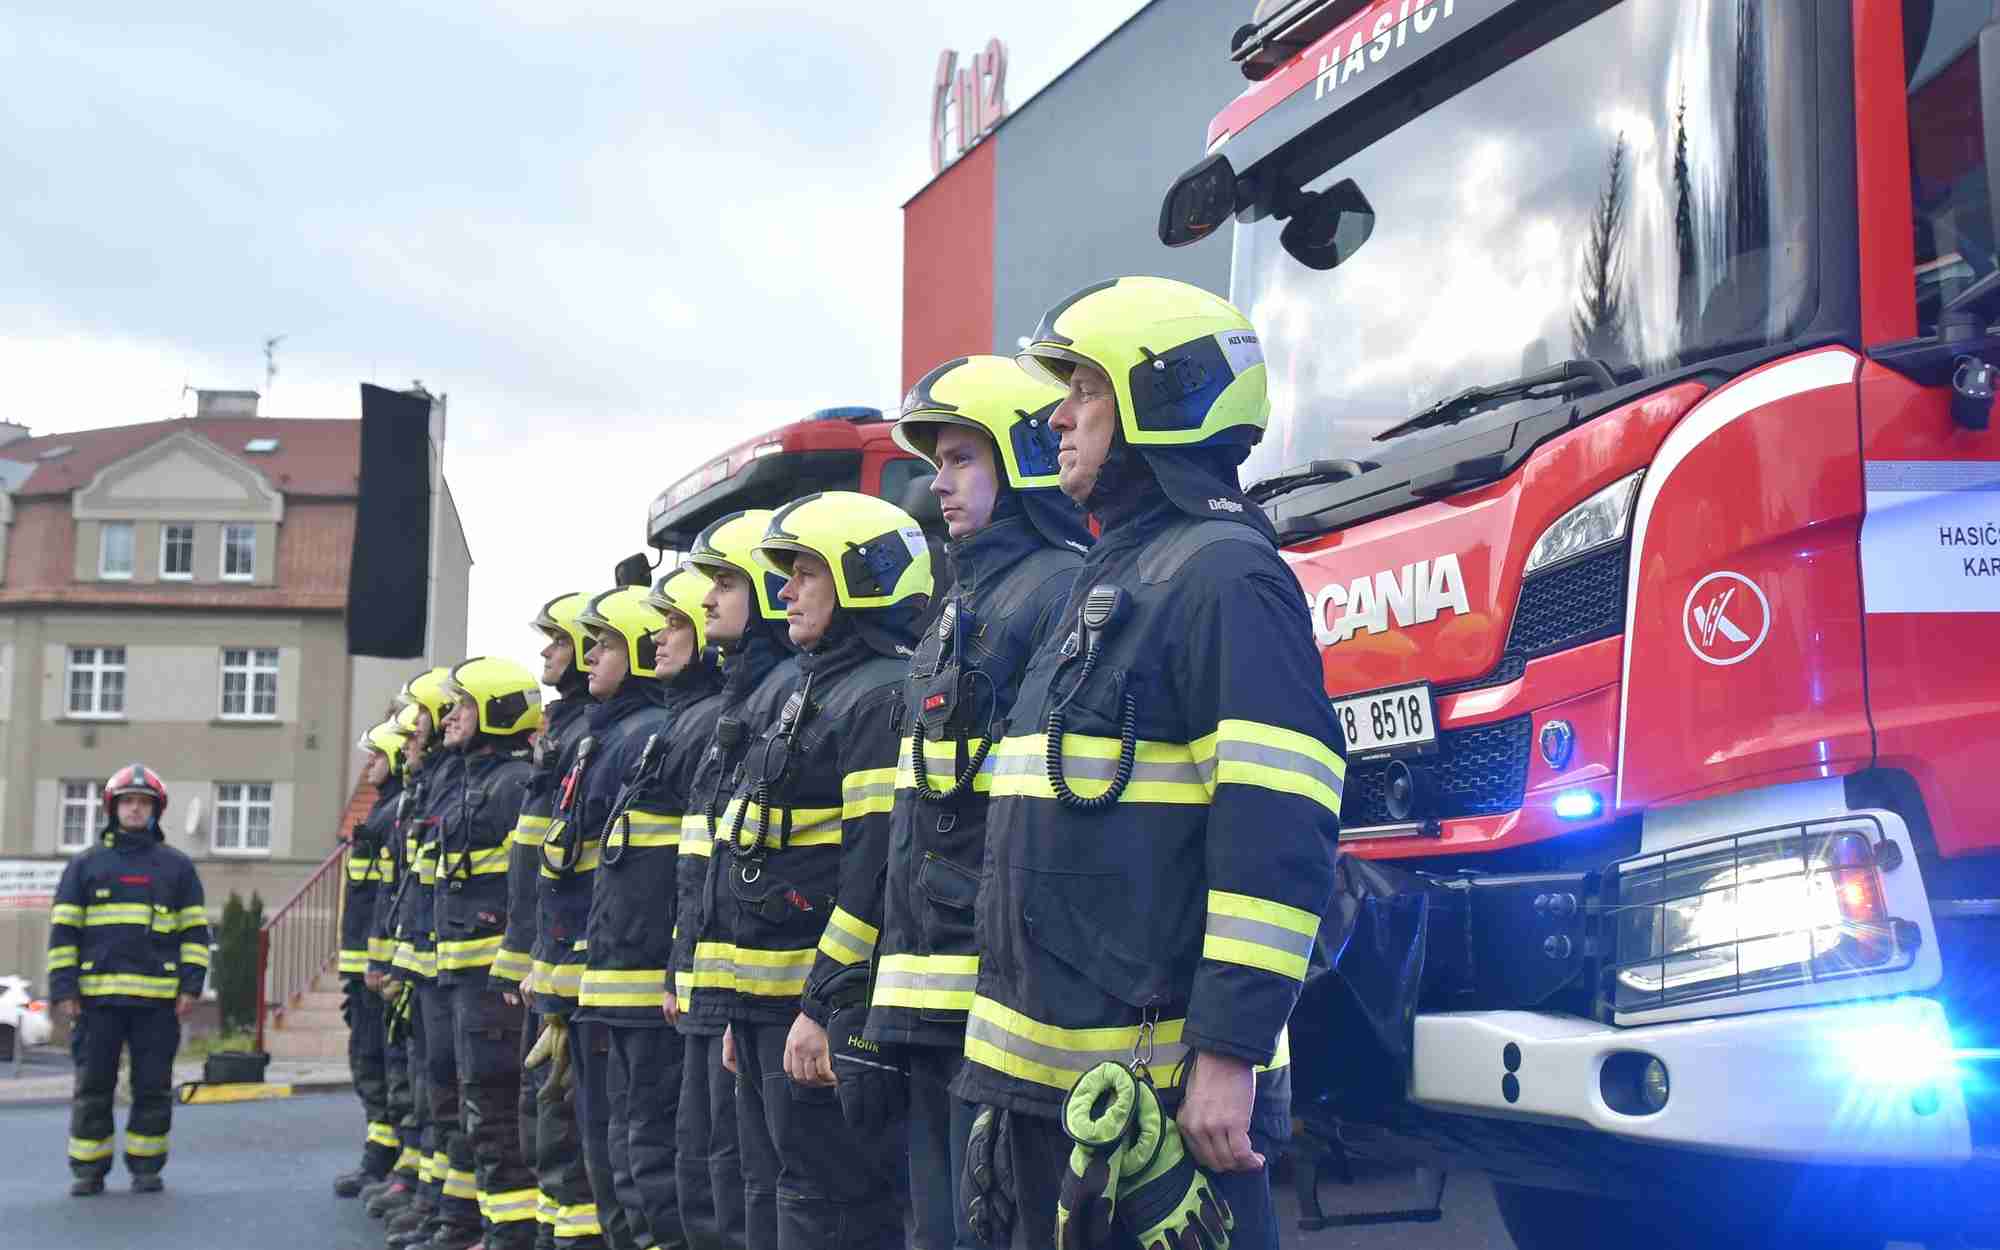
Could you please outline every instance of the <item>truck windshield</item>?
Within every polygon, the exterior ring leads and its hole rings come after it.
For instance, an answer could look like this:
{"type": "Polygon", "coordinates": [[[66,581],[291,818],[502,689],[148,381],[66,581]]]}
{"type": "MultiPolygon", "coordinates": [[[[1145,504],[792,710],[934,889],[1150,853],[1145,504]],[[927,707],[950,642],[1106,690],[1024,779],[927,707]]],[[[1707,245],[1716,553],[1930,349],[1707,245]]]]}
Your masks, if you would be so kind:
{"type": "MultiPolygon", "coordinates": [[[[1793,335],[1813,314],[1817,163],[1814,152],[1811,6],[1794,0],[1624,0],[1449,97],[1303,184],[1315,191],[1352,179],[1375,212],[1373,236],[1343,264],[1324,273],[1303,266],[1279,246],[1283,222],[1271,219],[1237,224],[1231,297],[1251,316],[1265,342],[1274,410],[1271,429],[1242,472],[1248,483],[1315,459],[1390,457],[1527,413],[1517,405],[1448,430],[1423,431],[1381,444],[1373,436],[1441,398],[1584,356],[1602,360],[1621,383],[1793,335]]],[[[1399,83],[1376,92],[1408,97],[1414,89],[1399,83]]]]}

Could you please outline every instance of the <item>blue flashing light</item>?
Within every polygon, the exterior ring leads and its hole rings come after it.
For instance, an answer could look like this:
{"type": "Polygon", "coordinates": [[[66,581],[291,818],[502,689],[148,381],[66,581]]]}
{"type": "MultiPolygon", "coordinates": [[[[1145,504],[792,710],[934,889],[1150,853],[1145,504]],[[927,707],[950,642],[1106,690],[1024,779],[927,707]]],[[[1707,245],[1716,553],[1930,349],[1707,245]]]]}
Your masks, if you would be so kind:
{"type": "Polygon", "coordinates": [[[1555,799],[1554,810],[1558,817],[1567,820],[1587,819],[1599,815],[1602,809],[1601,801],[1597,793],[1584,789],[1562,791],[1555,799]]]}

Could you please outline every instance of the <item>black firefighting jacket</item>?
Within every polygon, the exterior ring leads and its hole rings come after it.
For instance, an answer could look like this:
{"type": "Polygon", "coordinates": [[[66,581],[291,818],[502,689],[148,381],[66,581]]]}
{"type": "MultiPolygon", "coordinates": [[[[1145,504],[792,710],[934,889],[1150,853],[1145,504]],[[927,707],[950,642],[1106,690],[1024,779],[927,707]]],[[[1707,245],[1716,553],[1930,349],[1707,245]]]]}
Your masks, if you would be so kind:
{"type": "Polygon", "coordinates": [[[591,703],[576,723],[574,738],[558,758],[558,774],[537,875],[536,933],[532,956],[532,1003],[539,1014],[572,1015],[578,1006],[582,975],[587,959],[587,932],[594,877],[601,853],[601,829],[591,830],[583,819],[584,779],[594,765],[601,742],[595,731],[609,702],[591,703]]]}
{"type": "Polygon", "coordinates": [[[959,1049],[977,977],[974,909],[982,863],[991,775],[989,742],[999,738],[1034,646],[1054,628],[1083,560],[1079,551],[1047,545],[1024,515],[995,522],[949,549],[957,580],[941,613],[916,649],[900,712],[901,742],[879,942],[867,1036],[871,1040],[959,1049]],[[920,789],[913,743],[923,741],[924,772],[920,789]]]}
{"type": "Polygon", "coordinates": [[[713,905],[695,954],[695,1006],[720,999],[728,1019],[783,1024],[802,1012],[822,1025],[832,1009],[819,991],[834,973],[872,957],[881,917],[870,914],[882,895],[878,878],[885,869],[898,743],[895,725],[908,658],[880,655],[837,613],[834,639],[800,658],[802,682],[752,741],[744,762],[744,780],[714,826],[716,853],[711,889],[713,905]]]}
{"type": "Polygon", "coordinates": [[[688,800],[676,865],[678,908],[671,965],[680,1012],[677,1028],[687,1035],[719,1035],[728,1023],[724,1011],[731,974],[719,968],[730,945],[726,935],[709,935],[703,957],[710,964],[708,990],[722,993],[704,993],[704,1011],[695,1010],[695,960],[697,945],[713,911],[713,823],[739,784],[751,737],[758,728],[773,721],[800,678],[798,663],[788,644],[779,640],[780,627],[757,620],[744,641],[723,653],[724,687],[709,732],[699,735],[687,789],[688,800]]]}
{"type": "Polygon", "coordinates": [[[156,821],[146,832],[131,834],[113,827],[102,832],[97,844],[77,855],[66,867],[55,894],[48,947],[49,995],[54,1002],[80,997],[88,1006],[171,1007],[179,994],[200,995],[210,960],[208,923],[202,884],[192,861],[181,851],[165,846],[156,821]]]}
{"type": "Polygon", "coordinates": [[[962,1098],[1052,1117],[1077,1077],[1100,1060],[1145,1060],[1172,1102],[1190,1050],[1230,1055],[1262,1067],[1255,1123],[1282,1135],[1290,1101],[1286,1029],[1331,892],[1344,767],[1299,586],[1269,539],[1247,525],[1192,519],[1160,503],[1108,528],[1083,566],[1059,629],[1036,650],[994,761],[984,880],[976,909],[980,962],[957,1091],[962,1098]],[[1094,635],[1080,626],[1086,595],[1098,587],[1118,587],[1124,604],[1112,626],[1094,635]],[[1062,785],[1089,810],[1063,803],[1044,759],[1051,714],[1060,717],[1062,785]],[[1103,801],[1120,775],[1121,739],[1130,737],[1136,753],[1127,783],[1114,801],[1103,801]]]}
{"type": "Polygon", "coordinates": [[[439,747],[428,752],[419,771],[417,796],[405,812],[404,840],[409,858],[399,890],[399,900],[394,917],[395,931],[394,967],[400,975],[432,981],[437,975],[435,892],[443,808],[454,793],[465,758],[459,750],[439,747]]]}
{"type": "Polygon", "coordinates": [[[452,787],[436,806],[438,847],[433,931],[436,936],[438,980],[443,984],[485,983],[491,965],[499,951],[507,922],[509,839],[516,826],[533,766],[525,747],[507,739],[486,739],[465,750],[452,787]]]}
{"type": "Polygon", "coordinates": [[[371,954],[379,953],[385,962],[392,953],[384,942],[373,937],[376,901],[380,893],[389,887],[395,876],[391,845],[397,807],[403,787],[400,780],[392,776],[377,791],[377,797],[367,814],[350,831],[341,919],[341,941],[337,969],[343,977],[363,976],[368,972],[371,954]]]}
{"type": "Polygon", "coordinates": [[[368,970],[386,975],[396,970],[396,917],[405,894],[404,882],[413,872],[415,841],[410,835],[415,823],[411,817],[419,797],[419,781],[415,770],[408,770],[399,779],[401,789],[388,817],[386,842],[387,874],[376,892],[368,937],[368,970]]]}
{"type": "Polygon", "coordinates": [[[660,684],[660,706],[628,714],[607,737],[618,737],[586,779],[585,819],[603,826],[599,868],[595,876],[578,1016],[624,1027],[666,1027],[660,1008],[666,991],[677,913],[676,872],[689,776],[708,735],[690,741],[690,733],[711,729],[721,706],[716,695],[721,680],[713,665],[698,659],[671,680],[660,684]],[[690,723],[689,712],[707,708],[707,714],[690,723]]]}
{"type": "Polygon", "coordinates": [[[561,698],[544,706],[544,723],[518,821],[512,835],[509,849],[507,929],[488,975],[495,989],[516,994],[531,974],[537,931],[537,892],[542,861],[541,850],[562,777],[562,762],[566,751],[580,737],[587,722],[587,712],[595,705],[579,682],[561,698]]]}

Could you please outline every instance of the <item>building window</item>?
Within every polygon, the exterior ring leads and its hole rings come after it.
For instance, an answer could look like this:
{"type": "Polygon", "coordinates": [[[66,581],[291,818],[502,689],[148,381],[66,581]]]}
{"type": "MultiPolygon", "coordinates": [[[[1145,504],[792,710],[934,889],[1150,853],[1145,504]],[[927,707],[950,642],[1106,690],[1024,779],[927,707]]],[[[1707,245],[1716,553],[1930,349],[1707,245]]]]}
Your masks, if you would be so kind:
{"type": "Polygon", "coordinates": [[[87,848],[92,841],[95,823],[100,809],[101,795],[98,783],[80,780],[62,780],[60,786],[59,851],[72,852],[87,848]]]}
{"type": "Polygon", "coordinates": [[[249,580],[254,576],[256,561],[256,527],[250,524],[228,524],[223,527],[222,566],[222,577],[227,580],[249,580]]]}
{"type": "Polygon", "coordinates": [[[68,715],[81,717],[123,717],[125,709],[126,648],[121,647],[70,647],[68,654],[68,715]]]}
{"type": "Polygon", "coordinates": [[[279,653],[276,648],[224,649],[222,655],[221,717],[234,719],[273,719],[277,716],[279,653]]]}
{"type": "Polygon", "coordinates": [[[272,815],[272,785],[268,783],[219,783],[217,789],[213,829],[213,849],[218,852],[260,854],[269,852],[272,815]]]}
{"type": "Polygon", "coordinates": [[[162,527],[160,575],[163,579],[191,579],[193,572],[194,529],[192,525],[169,524],[162,527]]]}
{"type": "Polygon", "coordinates": [[[133,575],[134,559],[134,525],[130,522],[106,522],[100,526],[100,549],[99,576],[103,579],[129,579],[133,575]]]}

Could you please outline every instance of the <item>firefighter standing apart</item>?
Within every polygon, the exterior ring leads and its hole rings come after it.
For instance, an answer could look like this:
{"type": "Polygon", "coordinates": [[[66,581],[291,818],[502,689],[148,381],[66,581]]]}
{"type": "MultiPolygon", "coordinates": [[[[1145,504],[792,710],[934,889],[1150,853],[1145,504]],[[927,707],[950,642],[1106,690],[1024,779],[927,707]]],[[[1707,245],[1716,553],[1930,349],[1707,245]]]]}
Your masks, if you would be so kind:
{"type": "Polygon", "coordinates": [[[1262,511],[1242,494],[1235,470],[1267,424],[1266,372],[1254,330],[1228,303],[1182,282],[1132,277],[1083,290],[1048,313],[1020,359],[1027,370],[1068,389],[1054,417],[1061,484],[1103,527],[1056,630],[1034,653],[995,760],[984,878],[977,913],[980,964],[957,1091],[979,1105],[968,1150],[964,1193],[976,1227],[1003,1246],[1009,1221],[1029,1246],[1278,1246],[1265,1159],[1290,1128],[1286,1028],[1331,891],[1344,767],[1303,602],[1262,511]]]}
{"type": "Polygon", "coordinates": [[[934,626],[918,644],[902,708],[904,746],[897,777],[882,926],[866,1039],[879,1045],[880,1068],[848,1065],[849,1105],[867,1106],[869,1098],[852,1096],[859,1077],[880,1085],[900,1067],[909,1073],[909,1160],[918,1245],[967,1249],[976,1244],[956,1197],[973,1110],[948,1092],[962,1060],[965,1016],[977,978],[974,909],[984,850],[991,749],[1001,733],[1029,656],[1063,610],[1090,539],[1082,509],[1058,490],[1056,437],[1048,423],[1064,392],[1028,377],[1012,360],[988,356],[948,361],[918,382],[905,401],[893,437],[936,469],[932,489],[946,522],[954,581],[934,626]]]}
{"type": "Polygon", "coordinates": [[[52,1000],[73,1029],[77,1069],[68,1150],[74,1197],[100,1194],[114,1154],[114,1098],[122,1051],[129,1050],[132,1098],[125,1139],[125,1161],[135,1193],[160,1192],[172,1113],[171,1074],[180,1039],[180,1020],[190,1012],[202,988],[209,961],[209,933],[202,884],[190,858],[165,844],[160,822],[168,797],[165,785],[153,771],[137,762],[117,771],[106,784],[103,799],[107,823],[96,844],[65,866],[52,909],[48,957],[52,1000]]]}
{"type": "Polygon", "coordinates": [[[366,984],[375,900],[395,874],[390,843],[402,791],[400,763],[408,735],[389,720],[371,728],[356,745],[367,754],[362,780],[376,789],[375,803],[350,832],[338,964],[343,990],[343,1016],[349,1030],[349,1064],[355,1088],[368,1120],[359,1168],[334,1179],[336,1196],[354,1197],[370,1184],[386,1181],[400,1154],[399,1131],[391,1112],[383,1003],[378,994],[366,984]]]}

